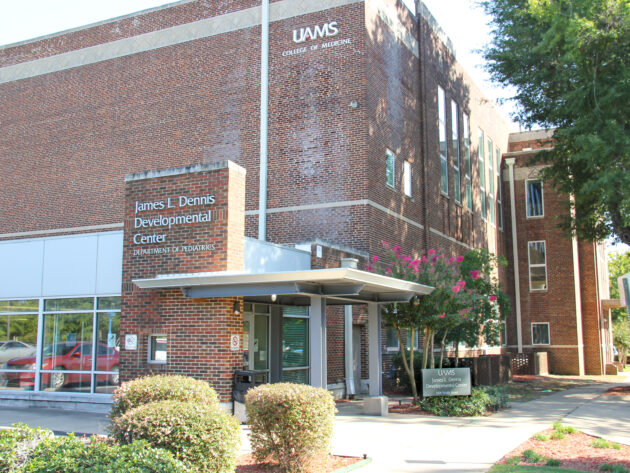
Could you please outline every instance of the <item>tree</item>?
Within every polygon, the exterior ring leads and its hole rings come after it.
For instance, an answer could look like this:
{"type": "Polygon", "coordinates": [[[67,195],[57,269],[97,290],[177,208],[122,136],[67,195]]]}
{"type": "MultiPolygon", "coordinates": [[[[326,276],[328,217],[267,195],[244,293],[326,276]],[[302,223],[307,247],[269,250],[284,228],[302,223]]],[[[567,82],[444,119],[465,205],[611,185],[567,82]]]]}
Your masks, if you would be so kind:
{"type": "MultiPolygon", "coordinates": [[[[448,258],[432,249],[426,255],[419,259],[403,254],[400,247],[396,245],[392,247],[385,240],[381,243],[389,252],[389,261],[381,262],[377,256],[373,257],[372,264],[367,266],[367,270],[433,287],[434,289],[430,294],[412,298],[410,302],[385,305],[382,311],[383,319],[387,325],[394,328],[397,334],[402,362],[410,381],[414,403],[418,401],[418,396],[414,370],[414,343],[416,331],[423,333],[423,356],[422,367],[427,368],[429,364],[429,354],[433,355],[433,339],[438,332],[442,334],[442,347],[450,330],[457,331],[462,324],[470,325],[469,332],[479,334],[485,331],[492,338],[500,323],[501,311],[496,309],[500,291],[495,280],[479,281],[489,274],[493,258],[486,252],[474,251],[465,256],[453,256],[448,258]],[[407,350],[402,332],[404,329],[410,333],[410,345],[407,350]],[[487,329],[477,324],[488,324],[487,329]]],[[[433,359],[430,366],[434,366],[433,359]]]]}
{"type": "Polygon", "coordinates": [[[555,129],[553,136],[554,149],[538,153],[535,159],[547,165],[541,174],[560,192],[570,197],[569,202],[572,211],[562,218],[561,226],[583,238],[596,241],[612,235],[630,245],[630,120],[627,105],[630,101],[630,2],[626,0],[488,0],[481,3],[491,19],[493,39],[484,52],[488,69],[495,81],[515,89],[516,119],[527,127],[538,126],[555,129]]]}
{"type": "Polygon", "coordinates": [[[628,353],[630,353],[630,324],[627,318],[623,318],[613,323],[613,343],[618,351],[619,361],[621,362],[625,369],[628,353]]]}
{"type": "MultiPolygon", "coordinates": [[[[609,255],[609,261],[608,265],[609,273],[610,297],[614,299],[620,298],[618,283],[618,278],[626,274],[630,273],[630,251],[623,253],[614,253],[609,255]]],[[[612,319],[616,322],[628,319],[628,313],[626,308],[612,309],[612,319]]]]}

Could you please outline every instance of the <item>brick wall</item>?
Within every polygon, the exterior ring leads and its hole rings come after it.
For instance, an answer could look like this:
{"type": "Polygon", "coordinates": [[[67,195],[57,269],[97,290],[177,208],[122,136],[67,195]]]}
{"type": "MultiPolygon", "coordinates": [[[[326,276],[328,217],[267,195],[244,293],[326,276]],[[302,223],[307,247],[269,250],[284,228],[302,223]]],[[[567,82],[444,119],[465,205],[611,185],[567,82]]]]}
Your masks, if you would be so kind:
{"type": "Polygon", "coordinates": [[[245,171],[241,168],[227,162],[216,166],[204,166],[193,170],[183,168],[163,173],[159,176],[130,176],[126,182],[125,203],[126,215],[123,260],[123,279],[121,325],[121,335],[138,334],[139,345],[136,351],[121,350],[121,377],[123,381],[153,373],[185,374],[211,382],[223,401],[230,401],[233,371],[242,367],[243,352],[230,350],[230,335],[239,335],[242,341],[243,323],[242,315],[234,314],[234,298],[192,299],[184,297],[180,289],[141,289],[132,280],[146,278],[153,278],[160,274],[189,273],[234,270],[242,270],[244,237],[244,203],[245,171]],[[208,211],[212,214],[212,221],[204,223],[191,223],[153,229],[147,234],[157,233],[164,236],[166,242],[157,244],[137,244],[139,231],[135,224],[138,218],[172,217],[208,211]],[[167,335],[167,362],[163,364],[148,363],[148,340],[150,335],[167,335]],[[193,197],[213,196],[213,202],[193,207],[178,207],[179,196],[193,197]],[[173,208],[139,211],[139,205],[161,202],[168,208],[168,198],[172,198],[173,208]],[[143,251],[154,252],[147,255],[143,251]]]}

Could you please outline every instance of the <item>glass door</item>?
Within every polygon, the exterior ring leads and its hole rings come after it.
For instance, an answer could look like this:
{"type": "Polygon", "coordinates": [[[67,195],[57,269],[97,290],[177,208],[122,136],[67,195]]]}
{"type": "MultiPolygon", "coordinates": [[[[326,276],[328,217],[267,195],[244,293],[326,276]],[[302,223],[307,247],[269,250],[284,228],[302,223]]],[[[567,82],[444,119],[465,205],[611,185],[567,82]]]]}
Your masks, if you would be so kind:
{"type": "Polygon", "coordinates": [[[244,336],[243,340],[244,354],[243,368],[245,369],[258,371],[259,373],[256,377],[256,384],[266,383],[269,377],[270,339],[269,341],[270,325],[270,310],[269,306],[262,304],[252,304],[246,303],[244,306],[244,336]]]}

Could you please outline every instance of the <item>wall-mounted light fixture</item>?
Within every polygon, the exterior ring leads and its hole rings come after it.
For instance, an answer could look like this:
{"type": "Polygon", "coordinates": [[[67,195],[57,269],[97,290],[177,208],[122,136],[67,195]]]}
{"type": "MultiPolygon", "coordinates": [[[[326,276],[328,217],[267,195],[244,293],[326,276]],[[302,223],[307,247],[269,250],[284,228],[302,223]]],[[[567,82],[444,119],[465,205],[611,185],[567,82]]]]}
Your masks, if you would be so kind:
{"type": "Polygon", "coordinates": [[[236,315],[240,315],[241,311],[240,308],[240,304],[238,300],[234,301],[233,309],[233,313],[236,315]]]}
{"type": "Polygon", "coordinates": [[[272,302],[276,302],[277,298],[277,295],[276,294],[272,294],[271,296],[271,300],[272,302]]]}

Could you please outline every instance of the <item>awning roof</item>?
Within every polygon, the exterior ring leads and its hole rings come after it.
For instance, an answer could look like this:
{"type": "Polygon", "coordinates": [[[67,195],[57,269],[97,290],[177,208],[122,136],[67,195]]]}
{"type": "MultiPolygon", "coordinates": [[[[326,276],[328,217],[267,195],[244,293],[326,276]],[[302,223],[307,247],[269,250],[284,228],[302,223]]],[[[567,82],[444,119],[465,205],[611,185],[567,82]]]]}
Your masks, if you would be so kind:
{"type": "Polygon", "coordinates": [[[325,296],[328,305],[360,304],[369,302],[386,303],[409,301],[413,296],[431,293],[434,288],[407,281],[350,268],[327,269],[254,274],[225,272],[159,275],[154,278],[133,280],[138,287],[148,289],[159,289],[180,288],[186,297],[195,298],[234,297],[245,297],[247,301],[268,303],[273,302],[290,305],[310,305],[310,296],[325,296]]]}
{"type": "Polygon", "coordinates": [[[601,300],[602,308],[605,310],[609,309],[622,308],[626,307],[626,306],[623,300],[619,299],[603,299],[601,300]]]}

